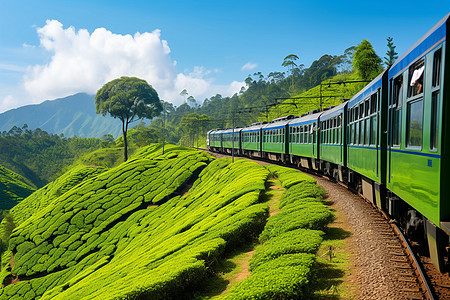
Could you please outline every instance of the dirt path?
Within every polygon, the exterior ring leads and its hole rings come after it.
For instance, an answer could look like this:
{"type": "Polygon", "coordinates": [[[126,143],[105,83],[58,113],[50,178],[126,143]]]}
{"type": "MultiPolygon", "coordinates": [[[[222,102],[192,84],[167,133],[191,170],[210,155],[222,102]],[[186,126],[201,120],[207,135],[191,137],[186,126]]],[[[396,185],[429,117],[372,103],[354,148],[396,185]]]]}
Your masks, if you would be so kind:
{"type": "MultiPolygon", "coordinates": [[[[227,273],[223,273],[221,276],[223,282],[226,282],[226,286],[220,293],[215,295],[216,296],[224,295],[234,286],[238,283],[246,278],[251,275],[249,263],[255,252],[255,248],[259,245],[255,244],[241,252],[235,253],[235,255],[226,260],[230,264],[234,266],[229,269],[227,273]]],[[[264,198],[268,201],[269,209],[269,215],[271,216],[279,212],[278,204],[285,189],[281,187],[281,182],[276,178],[272,178],[268,180],[269,185],[267,189],[264,198]]]]}

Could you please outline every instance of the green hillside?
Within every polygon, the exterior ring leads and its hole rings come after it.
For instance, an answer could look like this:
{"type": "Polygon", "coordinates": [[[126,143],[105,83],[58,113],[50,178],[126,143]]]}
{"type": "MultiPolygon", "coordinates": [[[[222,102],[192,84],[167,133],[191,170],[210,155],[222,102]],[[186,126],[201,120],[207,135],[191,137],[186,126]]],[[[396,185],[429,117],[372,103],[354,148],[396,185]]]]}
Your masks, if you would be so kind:
{"type": "Polygon", "coordinates": [[[13,220],[1,222],[0,232],[5,234],[12,223],[16,226],[9,237],[9,248],[2,256],[1,279],[5,287],[0,290],[0,299],[109,299],[118,298],[141,299],[173,299],[194,297],[197,287],[214,272],[214,265],[224,254],[238,245],[249,243],[261,232],[270,232],[266,238],[259,237],[270,250],[259,250],[252,267],[255,275],[262,274],[277,265],[276,258],[286,268],[284,254],[303,253],[295,256],[295,261],[302,265],[302,273],[295,285],[298,294],[310,278],[314,255],[322,238],[321,228],[332,218],[328,208],[320,203],[321,194],[312,178],[296,172],[287,176],[285,169],[269,169],[248,160],[215,159],[208,154],[183,147],[167,146],[164,155],[160,145],[152,145],[138,150],[131,160],[109,170],[92,166],[78,166],[24,200],[10,212],[13,220]],[[296,212],[296,217],[303,215],[308,219],[276,232],[265,226],[268,215],[268,203],[261,203],[269,174],[276,174],[290,192],[295,185],[302,184],[308,204],[292,205],[287,197],[278,221],[269,219],[268,225],[286,221],[289,213],[296,212]],[[269,244],[275,244],[278,238],[290,249],[273,254],[269,244]],[[290,247],[290,243],[306,243],[304,247],[290,247]],[[295,231],[302,237],[291,238],[295,231]]]}
{"type": "Polygon", "coordinates": [[[301,116],[303,114],[320,108],[320,99],[322,99],[322,108],[338,105],[342,103],[344,99],[350,99],[360,91],[367,83],[349,83],[352,81],[359,81],[362,79],[355,73],[347,74],[343,73],[335,76],[322,82],[322,85],[315,86],[307,91],[296,96],[290,99],[285,100],[280,104],[270,109],[267,118],[265,117],[261,118],[261,121],[269,121],[282,116],[291,115],[301,116]]]}
{"type": "Polygon", "coordinates": [[[0,210],[6,210],[10,209],[20,201],[25,198],[29,196],[35,189],[30,182],[21,176],[1,166],[0,167],[0,210]]]}

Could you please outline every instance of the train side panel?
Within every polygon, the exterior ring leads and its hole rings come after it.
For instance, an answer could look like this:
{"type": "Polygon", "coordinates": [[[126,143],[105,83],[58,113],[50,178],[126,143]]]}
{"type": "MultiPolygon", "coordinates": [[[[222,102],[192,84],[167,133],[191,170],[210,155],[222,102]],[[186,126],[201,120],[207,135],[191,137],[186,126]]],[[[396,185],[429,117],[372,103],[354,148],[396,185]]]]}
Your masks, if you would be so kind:
{"type": "Polygon", "coordinates": [[[441,219],[441,209],[440,204],[441,198],[441,153],[442,147],[441,142],[443,110],[442,91],[443,82],[433,82],[438,67],[440,73],[439,78],[443,77],[443,65],[445,49],[445,43],[435,44],[431,41],[426,40],[422,43],[428,43],[430,47],[425,47],[427,52],[420,54],[417,58],[404,57],[409,63],[402,63],[406,66],[399,72],[390,76],[390,85],[391,95],[389,111],[390,141],[388,152],[387,183],[387,188],[439,227],[441,219]],[[422,82],[414,84],[417,72],[421,72],[422,82]]]}

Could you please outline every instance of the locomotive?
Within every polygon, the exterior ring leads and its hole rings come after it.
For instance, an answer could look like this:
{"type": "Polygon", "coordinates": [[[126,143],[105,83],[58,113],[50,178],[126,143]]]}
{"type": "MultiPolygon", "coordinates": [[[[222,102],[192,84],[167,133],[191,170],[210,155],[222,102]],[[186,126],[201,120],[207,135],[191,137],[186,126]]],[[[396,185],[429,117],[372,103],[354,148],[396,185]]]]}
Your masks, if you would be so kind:
{"type": "Polygon", "coordinates": [[[445,62],[450,59],[446,36],[450,29],[450,14],[448,14],[421,38],[389,68],[383,72],[349,100],[337,106],[320,111],[312,111],[299,117],[288,116],[267,122],[255,123],[247,127],[222,130],[212,130],[207,133],[207,147],[212,151],[273,160],[321,172],[358,190],[369,201],[403,225],[409,235],[421,235],[426,238],[431,259],[438,270],[444,273],[449,256],[450,218],[450,121],[449,113],[450,69],[445,62]]]}

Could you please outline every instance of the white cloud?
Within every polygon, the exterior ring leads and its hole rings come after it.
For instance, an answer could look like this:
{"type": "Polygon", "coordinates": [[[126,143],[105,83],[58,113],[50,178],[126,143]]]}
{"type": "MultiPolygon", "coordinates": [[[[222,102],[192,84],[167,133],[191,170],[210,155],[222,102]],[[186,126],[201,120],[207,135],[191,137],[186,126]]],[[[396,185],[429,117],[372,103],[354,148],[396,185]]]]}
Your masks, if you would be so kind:
{"type": "Polygon", "coordinates": [[[248,62],[243,66],[241,67],[241,71],[246,71],[256,69],[254,68],[258,67],[258,64],[249,62],[248,62]]]}
{"type": "MultiPolygon", "coordinates": [[[[97,28],[91,33],[84,29],[77,30],[73,27],[64,29],[62,24],[56,20],[47,20],[46,25],[36,29],[40,39],[40,48],[51,54],[51,60],[46,64],[40,64],[28,67],[25,72],[23,86],[30,97],[29,102],[35,102],[62,97],[80,92],[94,94],[104,83],[121,76],[135,76],[144,79],[155,88],[161,99],[180,105],[185,99],[179,95],[181,90],[187,89],[190,95],[201,101],[218,93],[224,96],[230,96],[240,90],[244,83],[233,82],[229,85],[217,85],[210,76],[218,71],[211,71],[199,66],[194,67],[192,71],[177,73],[176,68],[177,62],[171,59],[170,55],[171,51],[167,41],[161,39],[161,33],[158,29],[150,32],[122,35],[113,33],[103,28],[97,28]]],[[[3,105],[11,102],[14,97],[6,96],[0,104],[0,111],[4,109],[3,105]]]]}
{"type": "Polygon", "coordinates": [[[16,72],[24,72],[26,69],[26,67],[19,66],[10,64],[4,64],[0,63],[0,70],[16,72]]]}

